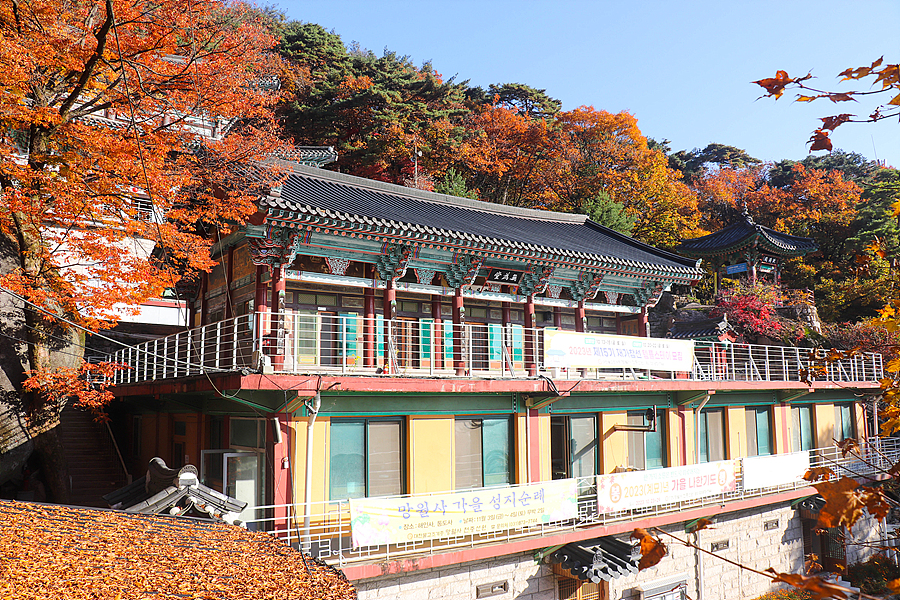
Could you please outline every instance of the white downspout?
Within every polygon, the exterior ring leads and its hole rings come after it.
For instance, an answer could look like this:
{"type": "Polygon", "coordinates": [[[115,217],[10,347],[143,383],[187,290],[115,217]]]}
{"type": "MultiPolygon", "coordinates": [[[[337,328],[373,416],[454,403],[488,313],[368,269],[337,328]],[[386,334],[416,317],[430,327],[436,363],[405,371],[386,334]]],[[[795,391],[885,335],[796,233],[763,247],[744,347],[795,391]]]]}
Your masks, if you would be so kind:
{"type": "Polygon", "coordinates": [[[700,413],[710,399],[711,395],[707,393],[695,413],[695,464],[700,464],[700,413]]]}
{"type": "Polygon", "coordinates": [[[310,515],[311,505],[313,453],[313,433],[315,421],[321,405],[321,397],[319,392],[317,391],[311,403],[307,402],[307,407],[310,413],[309,415],[306,442],[306,454],[304,508],[304,534],[307,544],[311,544],[310,533],[310,515]]]}

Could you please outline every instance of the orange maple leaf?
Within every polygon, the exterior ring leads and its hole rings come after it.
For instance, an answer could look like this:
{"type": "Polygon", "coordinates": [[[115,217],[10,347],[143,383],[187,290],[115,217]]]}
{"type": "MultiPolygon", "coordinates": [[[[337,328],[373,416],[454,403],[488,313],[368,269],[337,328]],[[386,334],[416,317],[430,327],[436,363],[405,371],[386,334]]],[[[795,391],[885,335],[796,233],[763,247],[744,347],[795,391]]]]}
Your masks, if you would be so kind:
{"type": "Polygon", "coordinates": [[[796,80],[790,77],[786,71],[782,70],[778,70],[774,78],[766,78],[753,82],[765,88],[768,96],[774,96],[778,98],[782,95],[786,86],[791,83],[794,83],[796,80]]]}
{"type": "Polygon", "coordinates": [[[812,482],[821,480],[824,481],[836,476],[834,472],[828,467],[815,467],[807,470],[803,477],[806,480],[812,482]]]}
{"type": "Polygon", "coordinates": [[[645,529],[637,528],[631,534],[630,538],[639,540],[641,553],[641,558],[639,562],[639,571],[657,565],[667,554],[667,546],[657,538],[648,533],[645,529]]]}
{"type": "Polygon", "coordinates": [[[890,507],[884,498],[880,489],[860,485],[852,478],[844,477],[835,482],[823,482],[813,485],[826,501],[825,505],[819,513],[818,525],[824,528],[843,526],[851,527],[863,516],[865,511],[877,518],[882,518],[888,514],[890,507]]]}
{"type": "Polygon", "coordinates": [[[779,573],[770,568],[766,570],[776,576],[772,579],[773,583],[786,583],[794,587],[808,592],[813,600],[846,599],[848,592],[847,588],[826,581],[820,577],[816,576],[806,576],[801,574],[779,573]]]}
{"type": "Polygon", "coordinates": [[[832,149],[832,143],[829,137],[829,132],[824,129],[816,129],[808,143],[811,143],[810,152],[821,150],[826,150],[830,152],[832,149]]]}
{"type": "Polygon", "coordinates": [[[823,122],[822,129],[832,130],[844,123],[849,121],[854,115],[845,113],[844,113],[827,117],[819,119],[823,122]]]}

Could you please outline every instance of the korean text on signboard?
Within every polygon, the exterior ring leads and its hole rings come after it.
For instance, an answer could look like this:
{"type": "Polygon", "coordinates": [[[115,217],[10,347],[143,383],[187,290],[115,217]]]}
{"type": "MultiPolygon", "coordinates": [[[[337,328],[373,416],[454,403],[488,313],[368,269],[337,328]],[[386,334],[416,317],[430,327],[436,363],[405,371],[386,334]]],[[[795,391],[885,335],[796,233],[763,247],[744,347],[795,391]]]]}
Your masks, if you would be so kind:
{"type": "Polygon", "coordinates": [[[662,504],[695,499],[730,492],[736,490],[736,474],[739,468],[739,461],[727,460],[664,469],[627,472],[597,476],[598,510],[603,513],[650,507],[662,504]]]}
{"type": "Polygon", "coordinates": [[[657,338],[640,338],[628,336],[606,335],[544,329],[544,362],[546,367],[571,368],[630,368],[643,370],[678,371],[691,371],[693,363],[693,342],[688,340],[673,340],[657,338]]]}
{"type": "Polygon", "coordinates": [[[350,500],[351,533],[353,547],[370,546],[427,540],[449,537],[475,535],[572,519],[577,516],[577,499],[576,480],[568,479],[504,488],[484,489],[411,498],[367,498],[350,500]]]}

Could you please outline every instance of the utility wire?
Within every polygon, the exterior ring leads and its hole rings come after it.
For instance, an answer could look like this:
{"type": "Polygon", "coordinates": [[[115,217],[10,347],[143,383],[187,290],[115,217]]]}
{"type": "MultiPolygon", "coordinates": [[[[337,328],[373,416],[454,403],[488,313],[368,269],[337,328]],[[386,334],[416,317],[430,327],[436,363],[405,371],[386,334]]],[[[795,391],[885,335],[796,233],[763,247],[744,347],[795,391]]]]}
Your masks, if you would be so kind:
{"type": "Polygon", "coordinates": [[[178,363],[203,370],[209,369],[218,372],[228,372],[224,369],[210,368],[202,365],[179,359],[158,354],[146,349],[131,345],[126,343],[93,331],[62,316],[49,311],[33,303],[27,299],[0,285],[0,291],[4,292],[32,307],[44,314],[67,324],[91,335],[120,346],[134,350],[140,353],[174,363],[178,363]]]}

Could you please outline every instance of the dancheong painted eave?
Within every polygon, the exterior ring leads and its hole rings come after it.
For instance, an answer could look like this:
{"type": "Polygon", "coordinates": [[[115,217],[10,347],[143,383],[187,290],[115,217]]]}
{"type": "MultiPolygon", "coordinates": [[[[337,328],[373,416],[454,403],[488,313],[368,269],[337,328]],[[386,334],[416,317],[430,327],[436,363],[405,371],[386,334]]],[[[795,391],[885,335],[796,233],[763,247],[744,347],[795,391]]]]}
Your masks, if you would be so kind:
{"type": "Polygon", "coordinates": [[[650,246],[595,223],[583,215],[511,207],[439,194],[307,167],[279,163],[279,167],[290,171],[282,185],[260,200],[259,205],[268,225],[363,236],[371,239],[470,251],[499,257],[523,259],[551,264],[578,264],[587,270],[628,272],[680,282],[697,282],[703,274],[698,262],[650,246]]]}
{"type": "Polygon", "coordinates": [[[787,257],[798,257],[816,251],[818,247],[813,239],[785,234],[755,223],[749,215],[745,213],[737,218],[736,222],[723,229],[708,235],[692,239],[683,240],[677,249],[688,256],[699,258],[708,258],[733,254],[755,245],[759,249],[778,256],[787,257]]]}

